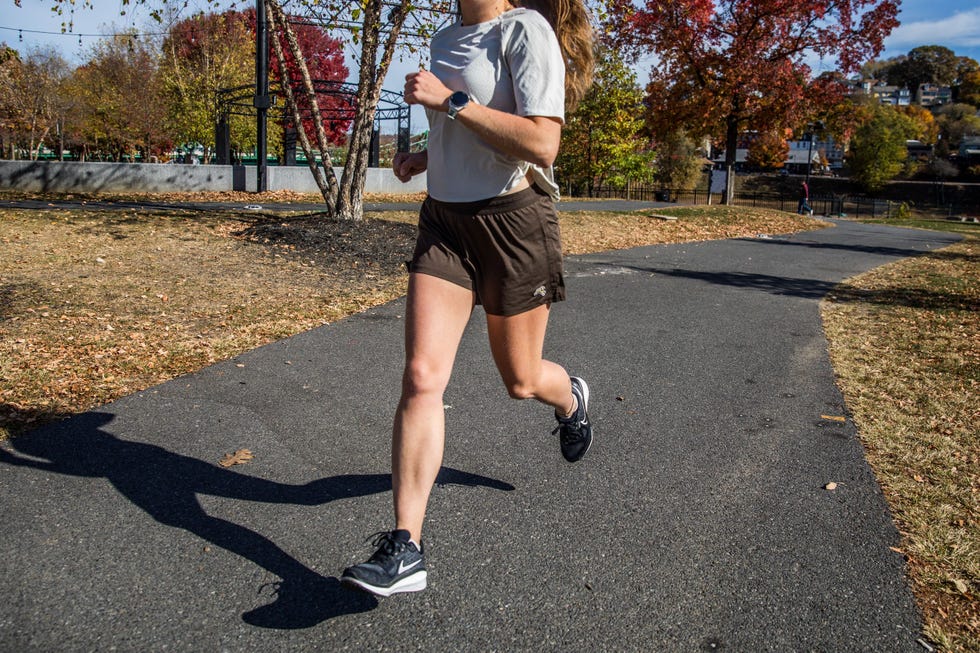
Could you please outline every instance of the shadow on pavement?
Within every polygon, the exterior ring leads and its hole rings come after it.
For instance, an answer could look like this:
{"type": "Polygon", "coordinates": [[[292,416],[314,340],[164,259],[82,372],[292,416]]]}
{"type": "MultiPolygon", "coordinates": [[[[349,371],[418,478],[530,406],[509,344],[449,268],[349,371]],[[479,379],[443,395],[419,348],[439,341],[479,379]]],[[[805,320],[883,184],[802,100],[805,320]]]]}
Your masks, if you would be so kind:
{"type": "MultiPolygon", "coordinates": [[[[296,485],[257,478],[173,452],[156,445],[119,439],[102,428],[114,419],[112,414],[92,411],[9,440],[0,450],[0,463],[71,476],[107,479],[119,493],[159,522],[189,532],[250,561],[282,579],[271,588],[276,601],[243,614],[243,621],[256,626],[283,629],[307,628],[337,616],[367,611],[376,607],[377,601],[371,596],[343,590],[336,578],[323,577],[292,557],[266,536],[230,521],[207,514],[199,504],[197,493],[248,501],[314,506],[338,500],[386,492],[392,488],[390,474],[354,474],[334,476],[296,485]]],[[[505,482],[449,468],[442,468],[437,483],[487,487],[507,492],[515,488],[505,482]]]]}
{"type": "Polygon", "coordinates": [[[885,306],[898,306],[930,310],[980,310],[974,298],[968,294],[949,291],[943,292],[922,288],[911,287],[863,289],[845,282],[840,284],[816,279],[798,278],[753,273],[731,272],[721,272],[614,265],[610,264],[613,268],[635,270],[644,273],[690,279],[712,284],[761,291],[777,295],[819,300],[831,294],[836,303],[864,303],[885,306]]]}
{"type": "MultiPolygon", "coordinates": [[[[769,245],[800,247],[814,249],[825,249],[864,253],[897,258],[924,256],[941,260],[947,260],[970,259],[969,255],[941,250],[931,251],[920,248],[865,245],[854,243],[813,242],[802,240],[787,240],[779,238],[739,238],[738,240],[769,245]]],[[[928,236],[922,237],[928,241],[928,236]]]]}

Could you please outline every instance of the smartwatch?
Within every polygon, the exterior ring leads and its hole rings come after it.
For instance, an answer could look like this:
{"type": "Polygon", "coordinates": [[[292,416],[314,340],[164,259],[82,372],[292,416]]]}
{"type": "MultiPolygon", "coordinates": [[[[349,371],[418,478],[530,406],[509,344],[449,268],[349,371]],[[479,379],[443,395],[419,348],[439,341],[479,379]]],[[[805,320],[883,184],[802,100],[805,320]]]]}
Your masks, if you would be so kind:
{"type": "Polygon", "coordinates": [[[464,109],[471,101],[470,95],[463,91],[456,91],[449,98],[447,115],[450,120],[455,120],[458,113],[464,109]]]}

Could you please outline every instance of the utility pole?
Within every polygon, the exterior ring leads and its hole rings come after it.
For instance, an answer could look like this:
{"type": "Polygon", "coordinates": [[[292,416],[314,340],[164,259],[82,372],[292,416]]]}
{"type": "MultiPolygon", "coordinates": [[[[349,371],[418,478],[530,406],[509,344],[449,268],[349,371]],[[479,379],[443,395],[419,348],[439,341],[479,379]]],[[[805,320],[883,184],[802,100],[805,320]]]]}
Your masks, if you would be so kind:
{"type": "Polygon", "coordinates": [[[268,73],[268,25],[266,17],[265,0],[256,0],[256,89],[253,104],[257,111],[256,136],[256,165],[256,192],[260,193],[268,190],[267,165],[267,112],[270,104],[268,73]]]}
{"type": "Polygon", "coordinates": [[[821,120],[808,124],[809,133],[808,159],[805,178],[805,183],[809,184],[812,162],[812,152],[815,130],[820,130],[821,132],[824,128],[824,124],[821,120]]]}

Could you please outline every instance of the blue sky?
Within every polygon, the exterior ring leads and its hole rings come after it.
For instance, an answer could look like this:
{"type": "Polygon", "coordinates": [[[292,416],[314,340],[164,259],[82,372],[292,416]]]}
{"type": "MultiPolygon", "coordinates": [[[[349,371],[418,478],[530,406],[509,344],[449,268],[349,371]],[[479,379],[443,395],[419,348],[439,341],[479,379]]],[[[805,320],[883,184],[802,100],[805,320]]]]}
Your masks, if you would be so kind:
{"type": "MultiPolygon", "coordinates": [[[[126,7],[127,15],[119,15],[124,6],[121,0],[91,0],[97,9],[75,9],[73,34],[60,34],[62,23],[68,16],[58,16],[51,11],[53,0],[22,0],[22,7],[15,6],[12,0],[0,0],[7,7],[0,17],[0,40],[22,52],[37,46],[55,46],[70,61],[78,63],[87,49],[97,40],[97,35],[134,27],[139,30],[158,31],[163,28],[150,20],[148,9],[131,4],[126,7]],[[53,32],[53,34],[42,34],[34,32],[53,32]]],[[[886,41],[881,59],[902,54],[919,45],[942,45],[961,55],[980,61],[980,7],[975,0],[903,0],[899,18],[902,23],[886,41]]],[[[401,91],[404,74],[418,67],[417,58],[400,62],[394,61],[385,86],[388,90],[401,91]]],[[[185,16],[207,7],[206,0],[189,0],[189,7],[183,11],[185,16]]],[[[833,62],[811,62],[815,72],[833,68],[833,62]]],[[[646,73],[640,68],[638,77],[641,83],[645,81],[646,73]]],[[[245,0],[238,6],[251,6],[252,2],[245,0]]]]}

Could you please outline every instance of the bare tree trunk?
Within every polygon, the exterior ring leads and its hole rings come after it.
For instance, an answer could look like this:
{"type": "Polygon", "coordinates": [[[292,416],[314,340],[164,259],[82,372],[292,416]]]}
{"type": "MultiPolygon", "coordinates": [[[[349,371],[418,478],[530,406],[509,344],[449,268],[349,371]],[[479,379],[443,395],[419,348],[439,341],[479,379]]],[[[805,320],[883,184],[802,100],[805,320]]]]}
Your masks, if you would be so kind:
{"type": "Polygon", "coordinates": [[[335,216],[338,185],[333,171],[318,105],[309,72],[294,33],[277,0],[266,0],[268,17],[271,24],[273,36],[272,42],[278,61],[284,62],[283,50],[277,34],[277,23],[280,24],[294,59],[299,67],[303,78],[304,89],[310,102],[316,128],[321,161],[319,166],[305,129],[292,86],[292,81],[283,67],[284,77],[282,86],[286,96],[286,103],[296,127],[297,135],[316,183],[328,207],[328,213],[335,216]]]}
{"type": "Polygon", "coordinates": [[[738,121],[737,117],[733,115],[729,115],[726,121],[726,144],[725,159],[726,185],[722,203],[726,205],[732,205],[734,200],[734,168],[737,158],[738,128],[738,121]]]}
{"type": "Polygon", "coordinates": [[[402,0],[391,11],[388,17],[388,32],[379,63],[377,59],[381,27],[381,12],[386,5],[380,0],[370,0],[365,8],[362,35],[362,52],[360,65],[356,112],[347,157],[342,176],[337,214],[341,218],[358,220],[363,219],[363,193],[369,158],[369,151],[376,109],[380,96],[383,82],[395,50],[397,40],[408,12],[408,0],[402,0]]]}
{"type": "Polygon", "coordinates": [[[291,112],[296,127],[298,138],[316,182],[332,216],[337,214],[338,185],[333,170],[325,130],[315,91],[304,56],[289,22],[277,0],[265,0],[270,21],[272,25],[273,43],[277,57],[283,69],[282,85],[286,93],[287,106],[291,112]],[[282,47],[277,35],[277,25],[285,37],[294,60],[299,68],[303,82],[303,88],[310,105],[321,160],[319,166],[306,133],[292,87],[292,82],[285,67],[282,47]]]}

